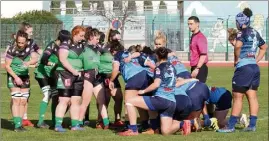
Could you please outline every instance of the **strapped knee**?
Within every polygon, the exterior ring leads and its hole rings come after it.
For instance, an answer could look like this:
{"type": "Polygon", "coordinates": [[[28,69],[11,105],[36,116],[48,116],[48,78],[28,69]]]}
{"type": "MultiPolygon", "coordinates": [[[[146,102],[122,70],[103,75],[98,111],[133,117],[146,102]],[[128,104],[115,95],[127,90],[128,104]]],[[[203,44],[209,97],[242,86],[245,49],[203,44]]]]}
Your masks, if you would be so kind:
{"type": "Polygon", "coordinates": [[[23,92],[21,93],[22,97],[21,98],[29,100],[28,99],[30,95],[29,92],[23,92]]]}
{"type": "Polygon", "coordinates": [[[134,106],[134,105],[130,103],[127,103],[124,105],[129,106],[134,106]]]}
{"type": "Polygon", "coordinates": [[[46,87],[42,87],[42,92],[44,96],[42,100],[43,101],[47,103],[48,103],[51,93],[51,91],[50,86],[44,86],[46,87]]]}
{"type": "Polygon", "coordinates": [[[14,98],[21,98],[22,96],[21,92],[11,92],[11,97],[14,98]]]}

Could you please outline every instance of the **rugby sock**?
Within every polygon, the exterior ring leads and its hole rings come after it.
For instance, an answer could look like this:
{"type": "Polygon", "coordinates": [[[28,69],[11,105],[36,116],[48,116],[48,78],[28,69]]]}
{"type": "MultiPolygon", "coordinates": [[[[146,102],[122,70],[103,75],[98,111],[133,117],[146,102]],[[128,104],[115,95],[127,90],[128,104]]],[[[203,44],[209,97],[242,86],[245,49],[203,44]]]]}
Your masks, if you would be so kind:
{"type": "Polygon", "coordinates": [[[150,119],[150,124],[152,129],[155,130],[158,128],[158,121],[159,123],[158,119],[150,119]]]}
{"type": "Polygon", "coordinates": [[[24,113],[23,118],[25,120],[27,120],[28,116],[27,118],[27,113],[24,113]]]}
{"type": "Polygon", "coordinates": [[[141,122],[141,125],[143,129],[148,129],[149,127],[148,120],[145,120],[141,122]]]}
{"type": "Polygon", "coordinates": [[[125,120],[124,123],[125,123],[125,127],[129,128],[128,127],[129,123],[130,125],[129,121],[125,120]]]}
{"type": "Polygon", "coordinates": [[[44,118],[48,104],[47,102],[42,101],[40,105],[39,115],[39,119],[38,124],[42,124],[44,120],[44,118]]]}
{"type": "Polygon", "coordinates": [[[180,121],[179,127],[180,127],[181,130],[184,124],[184,121],[180,121]]]}
{"type": "Polygon", "coordinates": [[[103,121],[104,126],[110,125],[109,124],[109,119],[108,118],[104,118],[103,121]]]}
{"type": "Polygon", "coordinates": [[[211,125],[211,121],[208,117],[208,119],[205,119],[204,122],[204,127],[209,127],[211,125]]]}
{"type": "Polygon", "coordinates": [[[250,115],[249,120],[250,118],[250,122],[249,127],[255,127],[256,126],[257,116],[254,116],[250,115]]]}
{"type": "Polygon", "coordinates": [[[73,127],[78,125],[79,121],[77,120],[75,120],[71,119],[71,126],[73,127]]]}
{"type": "Polygon", "coordinates": [[[194,120],[192,120],[194,119],[190,120],[191,124],[192,127],[194,124],[194,120]]]}
{"type": "Polygon", "coordinates": [[[13,121],[15,125],[15,128],[21,127],[22,125],[22,118],[20,117],[13,117],[13,121]]]}
{"type": "Polygon", "coordinates": [[[228,123],[228,129],[234,129],[235,125],[237,122],[237,120],[239,117],[231,115],[229,120],[228,123]]]}
{"type": "Polygon", "coordinates": [[[204,120],[210,119],[209,115],[207,114],[203,116],[204,120]]]}
{"type": "Polygon", "coordinates": [[[128,125],[128,129],[130,129],[134,132],[137,132],[137,130],[138,132],[137,125],[128,125]]]}
{"type": "Polygon", "coordinates": [[[81,120],[78,121],[79,125],[83,125],[83,121],[79,121],[81,120]]]}
{"type": "Polygon", "coordinates": [[[55,117],[55,126],[62,126],[63,118],[57,117],[55,117]]]}

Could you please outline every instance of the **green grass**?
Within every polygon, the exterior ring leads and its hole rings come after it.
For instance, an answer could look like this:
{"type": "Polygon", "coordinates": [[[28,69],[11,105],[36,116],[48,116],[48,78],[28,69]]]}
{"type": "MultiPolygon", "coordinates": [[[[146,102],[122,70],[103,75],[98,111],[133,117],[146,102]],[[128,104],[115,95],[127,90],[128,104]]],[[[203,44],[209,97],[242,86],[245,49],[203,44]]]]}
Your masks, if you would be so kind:
{"type": "MultiPolygon", "coordinates": [[[[213,140],[222,141],[230,140],[243,141],[268,141],[268,68],[264,66],[261,70],[261,85],[258,94],[260,109],[257,125],[257,132],[253,133],[242,133],[238,131],[236,133],[226,134],[217,133],[210,131],[204,131],[200,133],[193,133],[189,136],[173,135],[169,136],[153,135],[141,135],[133,137],[122,137],[115,135],[115,131],[111,130],[99,130],[89,127],[87,127],[85,131],[77,132],[68,131],[67,133],[57,133],[52,130],[46,129],[38,129],[27,126],[28,132],[22,133],[16,133],[13,131],[13,127],[11,119],[11,114],[9,106],[10,104],[10,96],[9,91],[6,87],[6,73],[4,70],[0,70],[1,74],[1,119],[2,139],[5,141],[14,141],[18,140],[35,141],[39,140],[42,141],[46,140],[53,141],[59,141],[63,140],[68,141],[80,141],[89,140],[93,141],[98,140],[98,141],[105,140],[115,140],[119,141],[128,140],[136,140],[145,141],[152,140],[156,141],[159,140],[163,141],[178,140],[184,141],[182,140],[203,141],[201,140],[209,141],[213,140]]],[[[217,86],[221,86],[225,87],[231,91],[231,81],[234,69],[230,67],[222,67],[218,68],[209,68],[209,74],[207,84],[217,86]]],[[[39,104],[42,98],[41,91],[33,77],[31,77],[31,94],[28,111],[28,118],[32,120],[36,124],[38,117],[39,104]]],[[[94,98],[93,98],[90,111],[90,118],[92,121],[92,126],[94,126],[97,115],[96,106],[94,98]]],[[[112,108],[113,108],[114,101],[112,99],[109,108],[109,116],[114,120],[113,112],[112,108]]],[[[244,100],[244,107],[243,112],[248,114],[248,105],[246,100],[244,100]]],[[[50,115],[50,106],[46,114],[46,118],[49,123],[50,115]]],[[[63,122],[67,122],[70,120],[68,118],[63,122]]],[[[33,74],[32,70],[30,74],[33,74]]],[[[69,115],[65,116],[68,117],[69,115]]]]}

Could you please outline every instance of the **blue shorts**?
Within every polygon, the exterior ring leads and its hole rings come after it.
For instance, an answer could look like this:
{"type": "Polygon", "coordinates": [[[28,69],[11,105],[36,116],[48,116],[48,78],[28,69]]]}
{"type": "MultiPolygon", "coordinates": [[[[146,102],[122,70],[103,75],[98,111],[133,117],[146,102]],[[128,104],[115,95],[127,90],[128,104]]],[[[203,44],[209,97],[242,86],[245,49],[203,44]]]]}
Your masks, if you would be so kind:
{"type": "Polygon", "coordinates": [[[190,72],[186,71],[184,72],[180,72],[182,73],[177,74],[177,77],[180,77],[184,79],[188,79],[192,77],[191,76],[190,72]]]}
{"type": "Polygon", "coordinates": [[[189,97],[185,95],[175,95],[176,103],[176,107],[175,112],[173,118],[174,119],[180,121],[185,120],[189,115],[192,111],[192,105],[191,101],[189,97]]]}
{"type": "Polygon", "coordinates": [[[202,109],[203,109],[204,103],[208,98],[209,98],[210,94],[209,90],[206,84],[203,83],[198,81],[198,82],[195,83],[191,86],[190,87],[186,92],[190,99],[191,99],[192,107],[192,111],[198,111],[202,109]]]}
{"type": "Polygon", "coordinates": [[[220,98],[216,104],[216,111],[220,111],[230,109],[232,105],[232,97],[231,92],[227,90],[220,98]]]}
{"type": "Polygon", "coordinates": [[[232,84],[233,92],[237,92],[244,93],[250,89],[255,90],[257,90],[259,86],[260,82],[260,70],[258,65],[256,64],[251,64],[247,65],[240,67],[235,70],[234,75],[232,80],[232,84]]]}
{"type": "Polygon", "coordinates": [[[146,71],[141,71],[143,72],[140,72],[132,77],[128,80],[127,80],[125,88],[125,90],[142,90],[146,88],[147,88],[148,84],[147,73],[146,71]]]}
{"type": "Polygon", "coordinates": [[[158,111],[161,117],[173,117],[176,106],[176,103],[172,101],[156,96],[143,96],[143,98],[147,106],[148,106],[149,110],[154,111],[158,111]]]}

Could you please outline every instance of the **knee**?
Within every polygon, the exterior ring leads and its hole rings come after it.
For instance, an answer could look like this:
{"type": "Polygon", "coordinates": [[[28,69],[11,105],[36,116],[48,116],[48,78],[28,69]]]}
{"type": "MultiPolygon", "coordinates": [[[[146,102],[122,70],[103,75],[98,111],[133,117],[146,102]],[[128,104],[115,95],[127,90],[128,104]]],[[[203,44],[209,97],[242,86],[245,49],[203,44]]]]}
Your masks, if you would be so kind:
{"type": "Polygon", "coordinates": [[[71,100],[71,105],[79,105],[81,98],[79,97],[80,98],[76,97],[72,97],[71,100]]]}
{"type": "Polygon", "coordinates": [[[166,136],[171,134],[170,133],[167,129],[162,129],[161,133],[162,131],[162,135],[166,136]]]}
{"type": "Polygon", "coordinates": [[[62,105],[68,105],[70,103],[70,99],[68,98],[69,99],[65,98],[60,98],[59,100],[59,104],[62,105]]]}
{"type": "Polygon", "coordinates": [[[25,106],[27,103],[27,99],[21,99],[20,104],[21,106],[25,106]]]}
{"type": "Polygon", "coordinates": [[[17,106],[21,105],[20,104],[20,100],[22,99],[18,98],[13,98],[12,101],[12,105],[17,106]]]}

